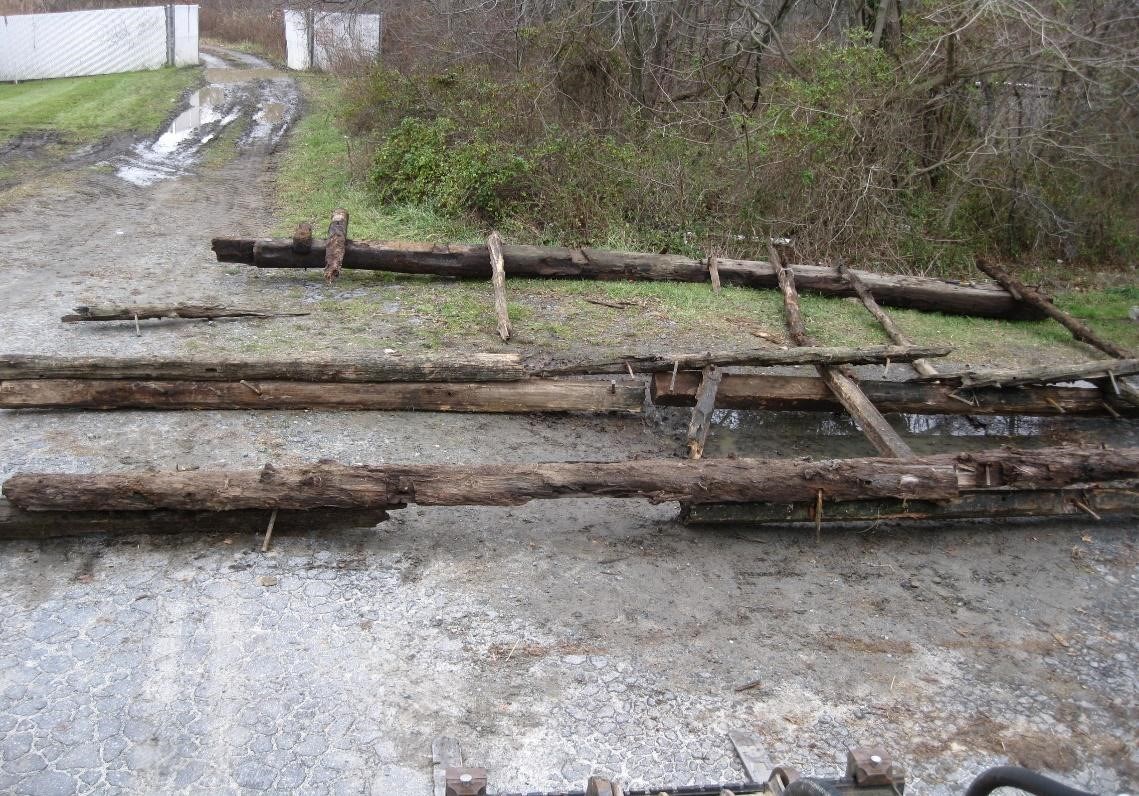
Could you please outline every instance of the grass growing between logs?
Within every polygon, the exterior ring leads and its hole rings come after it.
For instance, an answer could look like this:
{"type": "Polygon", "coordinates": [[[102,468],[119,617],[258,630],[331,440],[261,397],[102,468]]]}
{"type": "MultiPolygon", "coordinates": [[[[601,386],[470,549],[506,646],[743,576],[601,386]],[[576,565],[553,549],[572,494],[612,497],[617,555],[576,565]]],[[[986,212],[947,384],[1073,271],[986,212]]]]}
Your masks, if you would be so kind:
{"type": "MultiPolygon", "coordinates": [[[[396,348],[442,348],[500,350],[530,347],[561,351],[665,350],[760,347],[785,339],[779,292],[728,287],[716,295],[707,284],[518,279],[507,280],[515,338],[505,345],[496,336],[490,284],[349,271],[333,287],[324,287],[318,272],[275,272],[274,277],[320,295],[319,312],[349,335],[379,346],[386,339],[396,348]]],[[[359,154],[367,149],[338,128],[333,108],[337,92],[333,77],[306,77],[301,79],[309,108],[291,138],[277,178],[283,221],[276,234],[288,235],[299,221],[311,220],[318,235],[335,207],[349,208],[351,237],[363,240],[408,240],[436,242],[483,242],[487,233],[475,219],[451,216],[428,206],[378,203],[361,178],[369,170],[359,154]]],[[[1012,322],[889,309],[899,325],[919,344],[954,346],[952,361],[977,365],[1079,361],[1103,356],[1072,340],[1067,331],[1052,321],[1012,322]]],[[[1121,345],[1139,350],[1139,325],[1127,319],[1129,307],[1139,304],[1139,288],[1118,287],[1057,293],[1058,304],[1121,345]]],[[[881,329],[856,301],[804,295],[802,305],[810,331],[822,345],[857,345],[887,343],[881,329]]],[[[511,243],[540,243],[520,230],[507,228],[502,233],[511,243]]],[[[633,248],[629,241],[609,241],[609,248],[633,248]]]]}
{"type": "Polygon", "coordinates": [[[111,135],[135,131],[152,133],[178,108],[178,100],[200,77],[200,68],[164,69],[150,71],[32,81],[15,84],[0,84],[0,143],[16,135],[41,132],[55,134],[70,143],[86,143],[111,135]]]}

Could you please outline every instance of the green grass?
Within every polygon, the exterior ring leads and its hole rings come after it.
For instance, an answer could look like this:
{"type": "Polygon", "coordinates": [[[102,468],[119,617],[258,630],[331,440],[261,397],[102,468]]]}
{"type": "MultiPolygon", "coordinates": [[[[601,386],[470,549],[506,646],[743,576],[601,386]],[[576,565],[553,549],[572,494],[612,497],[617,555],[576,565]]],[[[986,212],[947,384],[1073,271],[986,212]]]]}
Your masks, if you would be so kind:
{"type": "MultiPolygon", "coordinates": [[[[781,296],[777,291],[727,287],[716,295],[707,284],[573,280],[510,279],[507,286],[515,338],[505,347],[495,334],[490,289],[485,283],[452,281],[402,275],[346,272],[336,286],[353,297],[328,299],[319,306],[330,322],[364,345],[372,333],[372,348],[391,335],[394,347],[445,347],[499,350],[520,345],[559,350],[590,348],[655,351],[744,348],[770,345],[769,338],[785,338],[781,296]],[[629,303],[623,308],[597,306],[586,299],[629,303]],[[401,307],[394,315],[383,308],[394,301],[401,307]]],[[[333,78],[305,76],[302,80],[310,110],[295,129],[277,176],[283,218],[278,234],[290,235],[298,221],[311,221],[318,230],[336,206],[351,212],[350,235],[357,239],[444,242],[481,242],[489,232],[468,219],[449,217],[427,206],[381,205],[350,174],[367,170],[360,160],[363,142],[349,140],[337,126],[332,108],[337,88],[333,78]]],[[[1052,321],[1011,322],[889,308],[898,325],[918,344],[954,346],[953,361],[972,365],[1077,361],[1102,356],[1073,340],[1067,331],[1052,321]]],[[[811,334],[823,345],[871,345],[889,342],[878,325],[857,301],[803,295],[802,308],[811,334]]],[[[1139,304],[1139,287],[1120,287],[1061,293],[1056,299],[1061,307],[1090,322],[1103,336],[1139,351],[1139,325],[1126,319],[1129,307],[1139,304]]],[[[536,243],[525,230],[505,228],[501,231],[511,243],[536,243]]],[[[604,242],[606,248],[636,249],[636,236],[604,242]]],[[[319,282],[319,272],[297,273],[289,278],[302,282],[319,282]]]]}
{"type": "Polygon", "coordinates": [[[181,95],[198,80],[201,73],[200,68],[164,69],[152,71],[34,81],[15,84],[0,84],[0,142],[22,133],[51,131],[60,133],[70,143],[83,143],[114,134],[133,131],[154,132],[177,108],[181,95]]]}

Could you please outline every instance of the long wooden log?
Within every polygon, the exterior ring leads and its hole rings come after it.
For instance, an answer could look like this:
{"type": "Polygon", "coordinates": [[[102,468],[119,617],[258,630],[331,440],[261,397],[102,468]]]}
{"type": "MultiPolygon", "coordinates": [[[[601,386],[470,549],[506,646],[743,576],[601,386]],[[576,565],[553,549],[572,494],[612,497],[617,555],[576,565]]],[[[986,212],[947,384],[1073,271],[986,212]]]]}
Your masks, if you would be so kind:
{"type": "MultiPolygon", "coordinates": [[[[964,389],[949,385],[871,380],[861,380],[859,384],[866,396],[882,412],[934,415],[1016,415],[1047,416],[1062,415],[1139,417],[1139,408],[1105,390],[1057,387],[964,389]]],[[[748,374],[724,374],[717,391],[717,406],[726,409],[757,409],[779,411],[840,411],[843,407],[823,381],[815,377],[748,374]]],[[[661,406],[694,406],[701,373],[694,371],[680,371],[674,380],[671,373],[655,373],[649,387],[652,403],[661,406]]]]}
{"type": "MultiPolygon", "coordinates": [[[[880,454],[900,458],[913,458],[913,452],[859,388],[854,378],[838,368],[829,366],[816,366],[819,375],[850,415],[854,418],[865,435],[880,454]]],[[[791,340],[802,347],[814,344],[806,330],[799,306],[795,277],[791,270],[783,266],[773,245],[769,245],[770,257],[775,268],[784,300],[785,321],[791,340]]]]}
{"type": "MultiPolygon", "coordinates": [[[[512,276],[524,277],[709,282],[710,276],[706,261],[681,256],[611,251],[586,248],[579,249],[509,245],[502,247],[506,266],[512,276]]],[[[888,275],[859,271],[858,275],[882,304],[955,314],[1003,318],[1041,318],[1038,310],[1014,298],[1006,289],[991,283],[960,283],[923,277],[888,275]]],[[[347,268],[486,279],[492,274],[486,245],[348,241],[343,266],[347,268]]],[[[262,268],[321,268],[324,263],[324,241],[314,240],[309,254],[294,253],[291,239],[243,239],[215,238],[211,244],[219,261],[247,264],[262,268]]],[[[778,288],[778,282],[772,263],[715,257],[716,268],[722,283],[760,288],[778,288]]],[[[855,290],[830,267],[803,264],[793,266],[801,289],[828,295],[851,296],[855,290]]]]}
{"type": "MultiPolygon", "coordinates": [[[[855,271],[840,262],[836,267],[839,273],[853,288],[866,309],[879,323],[887,335],[896,345],[903,346],[913,345],[912,341],[903,333],[893,320],[880,306],[869,289],[855,271]]],[[[915,359],[910,364],[919,375],[933,376],[937,374],[937,370],[924,359],[915,359]]]]}
{"type": "Polygon", "coordinates": [[[66,357],[32,355],[0,355],[0,380],[27,379],[104,379],[216,381],[269,380],[322,382],[511,381],[526,378],[529,374],[518,355],[511,353],[476,353],[459,355],[373,356],[348,360],[220,360],[216,361],[168,360],[152,358],[66,357]]]}
{"type": "MultiPolygon", "coordinates": [[[[325,256],[324,273],[325,281],[330,284],[337,279],[341,272],[347,244],[347,230],[349,218],[348,211],[342,208],[338,208],[333,211],[329,228],[328,238],[325,244],[325,256]]],[[[290,247],[290,252],[295,253],[295,240],[290,247]]]]}
{"type": "Polygon", "coordinates": [[[502,239],[495,230],[488,238],[487,244],[492,268],[492,285],[497,323],[497,330],[500,337],[504,342],[508,341],[512,333],[505,291],[505,268],[502,250],[502,239]]]}
{"type": "Polygon", "coordinates": [[[1139,359],[1119,359],[1115,360],[1099,360],[1073,365],[1052,365],[1013,370],[981,370],[973,369],[950,373],[941,373],[934,377],[920,377],[914,381],[936,381],[971,387],[986,387],[995,386],[1010,387],[1031,384],[1052,384],[1066,382],[1107,379],[1139,373],[1139,359]]]}
{"type": "Polygon", "coordinates": [[[513,381],[532,376],[554,376],[600,374],[625,374],[630,368],[642,372],[734,365],[769,366],[832,363],[871,364],[947,354],[951,349],[943,347],[916,347],[878,346],[861,349],[817,347],[650,355],[631,354],[570,361],[555,361],[540,357],[525,359],[514,353],[487,353],[401,356],[373,356],[349,360],[166,360],[154,358],[66,357],[31,355],[0,355],[0,380],[45,378],[96,379],[215,380],[223,381],[258,380],[333,382],[436,381],[513,381]]]}
{"type": "Polygon", "coordinates": [[[212,305],[179,304],[172,306],[152,305],[122,306],[118,305],[98,306],[78,306],[73,309],[73,313],[62,316],[61,321],[66,323],[178,318],[185,319],[251,318],[297,317],[309,315],[307,312],[282,312],[212,305]]]}
{"type": "Polygon", "coordinates": [[[562,378],[469,383],[443,382],[336,383],[250,380],[235,382],[209,381],[156,381],[77,379],[0,380],[0,408],[17,409],[319,409],[512,413],[539,412],[641,412],[646,390],[642,380],[562,378]]]}
{"type": "Polygon", "coordinates": [[[555,361],[532,357],[525,362],[532,375],[543,376],[624,373],[630,368],[637,372],[654,372],[696,369],[712,366],[720,367],[735,366],[767,367],[805,365],[864,364],[881,364],[887,362],[909,362],[916,358],[939,357],[951,354],[952,348],[941,346],[872,346],[860,348],[806,346],[808,347],[772,348],[692,353],[688,352],[668,352],[648,355],[634,354],[590,358],[585,360],[555,361]]]}
{"type": "Polygon", "coordinates": [[[1018,279],[997,265],[982,258],[977,258],[977,265],[981,270],[1001,284],[1009,293],[1058,322],[1070,331],[1075,338],[1100,350],[1114,357],[1125,359],[1133,358],[1135,354],[1101,337],[1085,324],[1057,307],[1047,295],[1037,289],[1025,285],[1018,279]]]}
{"type": "Polygon", "coordinates": [[[815,502],[790,504],[746,503],[690,504],[682,509],[681,519],[685,524],[697,526],[718,525],[768,525],[772,524],[870,522],[893,520],[949,520],[979,518],[1082,516],[1089,518],[1117,514],[1139,514],[1139,488],[1135,485],[1118,486],[1074,487],[1056,490],[966,492],[946,503],[919,500],[905,501],[895,499],[863,500],[825,504],[821,517],[817,517],[815,502]]]}
{"type": "Polygon", "coordinates": [[[711,425],[712,416],[716,405],[717,390],[722,374],[714,365],[703,368],[687,433],[687,446],[690,459],[701,459],[711,425]]]}
{"type": "MultiPolygon", "coordinates": [[[[25,511],[14,507],[6,500],[0,498],[0,540],[52,538],[95,534],[174,533],[263,533],[270,518],[267,510],[218,511],[89,512],[25,511]]],[[[301,533],[313,531],[372,527],[387,519],[387,512],[381,509],[328,509],[313,511],[279,511],[273,533],[301,533]]]]}
{"type": "Polygon", "coordinates": [[[974,488],[1046,489],[1139,476],[1139,448],[1113,449],[1063,447],[1034,450],[1005,449],[937,455],[907,460],[887,458],[839,459],[816,461],[769,459],[638,460],[618,462],[574,462],[466,465],[348,465],[325,463],[280,469],[268,465],[260,470],[215,470],[88,474],[19,473],[3,484],[3,495],[24,510],[204,510],[346,508],[387,508],[408,504],[514,506],[538,499],[597,497],[644,499],[653,502],[804,502],[823,494],[828,502],[888,497],[911,500],[948,500],[974,488]]]}

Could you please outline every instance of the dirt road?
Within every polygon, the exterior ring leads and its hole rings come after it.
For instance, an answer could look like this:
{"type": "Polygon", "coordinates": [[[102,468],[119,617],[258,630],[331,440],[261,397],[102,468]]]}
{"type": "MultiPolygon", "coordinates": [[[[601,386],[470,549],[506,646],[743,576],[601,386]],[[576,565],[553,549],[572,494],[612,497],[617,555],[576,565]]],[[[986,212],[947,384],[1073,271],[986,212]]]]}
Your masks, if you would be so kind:
{"type": "MultiPolygon", "coordinates": [[[[1121,793],[1139,786],[1138,540],[1133,522],[998,523],[900,529],[881,526],[836,532],[691,531],[675,522],[676,506],[594,500],[539,503],[513,509],[405,509],[376,529],[281,537],[267,556],[253,537],[160,535],[0,543],[0,791],[20,793],[429,793],[431,737],[446,733],[461,738],[468,760],[490,766],[495,790],[580,787],[589,772],[615,774],[630,785],[742,780],[726,734],[733,727],[762,735],[774,761],[823,775],[837,772],[847,744],[881,742],[908,768],[913,794],[955,794],[985,766],[1012,760],[1051,770],[1097,793],[1121,793]]],[[[0,320],[6,352],[188,356],[246,350],[276,324],[308,321],[149,324],[138,338],[130,326],[63,328],[57,318],[76,303],[208,301],[275,307],[297,300],[291,280],[218,266],[207,249],[213,234],[256,234],[273,225],[271,153],[290,123],[299,96],[291,80],[250,59],[220,52],[196,107],[206,125],[137,145],[63,191],[51,189],[1,213],[0,320]],[[234,160],[216,167],[200,162],[229,117],[247,125],[234,160]]],[[[676,411],[638,419],[329,412],[0,412],[0,479],[18,470],[68,471],[253,465],[335,458],[346,462],[607,459],[677,453],[686,416],[676,411]]],[[[826,417],[720,412],[707,455],[843,455],[866,452],[850,423],[826,417]]],[[[1076,435],[1139,445],[1136,424],[996,422],[981,430],[961,420],[910,419],[908,431],[917,448],[1052,442],[1076,435]]],[[[317,355],[333,330],[315,330],[306,350],[317,355]]]]}

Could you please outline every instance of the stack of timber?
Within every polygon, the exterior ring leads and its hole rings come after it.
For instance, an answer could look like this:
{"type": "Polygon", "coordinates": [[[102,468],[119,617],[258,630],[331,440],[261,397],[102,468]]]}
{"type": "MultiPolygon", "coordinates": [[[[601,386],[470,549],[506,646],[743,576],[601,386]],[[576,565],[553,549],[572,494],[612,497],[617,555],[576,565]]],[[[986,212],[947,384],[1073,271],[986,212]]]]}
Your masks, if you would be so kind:
{"type": "Polygon", "coordinates": [[[78,358],[35,356],[0,356],[0,408],[302,409],[307,408],[492,412],[640,412],[644,404],[645,381],[627,374],[726,364],[800,364],[804,362],[877,362],[943,355],[950,349],[884,346],[868,349],[812,348],[613,357],[573,362],[528,361],[516,354],[483,353],[460,355],[383,356],[341,361],[168,361],[152,359],[78,358]],[[587,374],[603,374],[606,378],[590,378],[587,374]]]}
{"type": "MultiPolygon", "coordinates": [[[[770,289],[779,286],[774,263],[714,257],[711,262],[677,255],[622,252],[595,249],[502,245],[501,250],[507,272],[518,277],[707,282],[715,277],[724,284],[770,289]]],[[[864,271],[852,271],[882,304],[955,314],[1002,318],[1040,318],[1042,310],[1016,298],[1002,286],[991,283],[965,283],[922,277],[878,274],[864,271]]],[[[345,268],[490,280],[492,275],[491,254],[487,245],[477,245],[347,241],[341,267],[345,268]]],[[[312,240],[307,250],[299,251],[293,239],[248,239],[214,238],[211,245],[219,261],[265,268],[325,268],[326,240],[312,240]]],[[[849,281],[829,266],[799,264],[792,266],[800,289],[827,295],[852,296],[858,293],[849,281]]]]}
{"type": "Polygon", "coordinates": [[[518,506],[533,500],[597,497],[645,499],[652,502],[717,503],[837,503],[883,499],[948,503],[976,493],[989,495],[1065,489],[1139,477],[1139,450],[1062,447],[1036,450],[994,450],[897,459],[872,458],[814,461],[775,459],[638,460],[621,462],[574,462],[466,465],[345,465],[327,462],[302,467],[207,471],[83,474],[18,473],[3,484],[3,495],[21,511],[88,512],[215,511],[345,509],[395,509],[411,504],[442,506],[518,506]]]}

